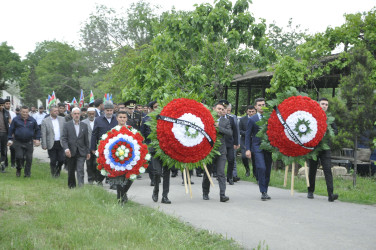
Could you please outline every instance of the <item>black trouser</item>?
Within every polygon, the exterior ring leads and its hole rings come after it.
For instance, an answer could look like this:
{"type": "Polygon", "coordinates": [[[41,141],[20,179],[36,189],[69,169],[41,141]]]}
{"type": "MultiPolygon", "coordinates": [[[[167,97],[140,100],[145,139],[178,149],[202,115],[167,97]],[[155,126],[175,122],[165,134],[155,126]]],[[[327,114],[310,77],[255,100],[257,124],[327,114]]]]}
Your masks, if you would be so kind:
{"type": "Polygon", "coordinates": [[[121,201],[124,201],[124,197],[127,192],[133,183],[134,182],[129,179],[128,178],[125,185],[117,184],[117,198],[118,200],[121,199],[121,201]]]}
{"type": "Polygon", "coordinates": [[[0,162],[5,162],[3,161],[7,162],[7,150],[8,134],[5,132],[0,132],[0,149],[1,153],[0,162]]]}
{"type": "Polygon", "coordinates": [[[96,172],[98,171],[97,168],[97,164],[95,154],[94,155],[91,151],[90,155],[90,159],[88,160],[86,160],[87,173],[88,177],[88,182],[91,183],[95,181],[96,181],[96,172]]]}
{"type": "Polygon", "coordinates": [[[227,179],[231,179],[233,178],[234,162],[235,160],[234,147],[233,145],[230,147],[226,147],[227,149],[227,154],[226,156],[228,164],[227,167],[227,179]]]}
{"type": "Polygon", "coordinates": [[[149,161],[148,162],[148,166],[147,170],[150,180],[153,181],[154,177],[154,170],[153,165],[151,160],[149,161]]]}
{"type": "MultiPolygon", "coordinates": [[[[213,160],[212,164],[208,164],[207,167],[210,176],[214,167],[217,169],[217,173],[218,177],[217,176],[220,192],[220,197],[225,196],[226,186],[226,180],[224,171],[226,163],[226,155],[224,154],[220,154],[222,155],[217,155],[213,160]]],[[[204,173],[202,185],[203,194],[209,194],[210,188],[210,182],[208,177],[206,173],[206,171],[204,171],[204,173]]]]}
{"type": "Polygon", "coordinates": [[[75,173],[77,172],[78,185],[83,187],[84,181],[84,170],[85,156],[81,156],[77,151],[75,155],[69,158],[67,156],[68,170],[68,188],[72,188],[76,187],[76,180],[75,173]]]}
{"type": "Polygon", "coordinates": [[[18,171],[22,170],[20,169],[24,167],[25,167],[24,174],[25,176],[30,177],[31,173],[31,169],[33,152],[33,140],[26,142],[22,142],[15,140],[13,144],[14,148],[15,148],[16,158],[16,166],[18,171]],[[26,164],[25,162],[26,159],[26,164]]]}
{"type": "Polygon", "coordinates": [[[64,150],[61,145],[60,142],[61,141],[55,141],[53,146],[49,151],[48,149],[48,153],[50,160],[50,164],[51,174],[53,177],[57,177],[60,176],[60,172],[65,160],[65,155],[64,150]]]}
{"type": "MultiPolygon", "coordinates": [[[[16,160],[15,157],[15,150],[13,145],[12,144],[9,148],[10,152],[11,164],[12,166],[15,165],[16,160]]],[[[8,158],[6,158],[5,161],[5,166],[8,166],[8,158]]]]}
{"type": "Polygon", "coordinates": [[[167,166],[163,166],[161,161],[157,158],[152,157],[153,167],[155,171],[154,172],[154,176],[155,184],[154,188],[153,193],[158,194],[159,190],[160,177],[162,176],[163,178],[163,188],[162,197],[167,197],[168,193],[169,193],[170,179],[170,170],[167,166]]]}
{"type": "MultiPolygon", "coordinates": [[[[319,159],[323,167],[324,174],[326,182],[328,195],[330,196],[333,192],[333,179],[331,169],[331,151],[329,150],[322,150],[324,151],[320,151],[317,158],[319,159]]],[[[310,160],[309,161],[309,181],[310,187],[308,187],[308,192],[312,192],[313,193],[315,189],[315,182],[317,169],[318,165],[318,161],[310,160]]]]}

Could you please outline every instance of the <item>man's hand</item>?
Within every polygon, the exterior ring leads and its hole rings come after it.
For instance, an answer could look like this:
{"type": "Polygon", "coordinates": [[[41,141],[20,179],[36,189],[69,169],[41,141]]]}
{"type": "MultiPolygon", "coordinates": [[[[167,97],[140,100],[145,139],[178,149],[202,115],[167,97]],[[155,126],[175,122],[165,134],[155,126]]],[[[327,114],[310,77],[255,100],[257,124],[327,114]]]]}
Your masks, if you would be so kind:
{"type": "Polygon", "coordinates": [[[66,149],[65,151],[65,155],[69,158],[71,158],[71,153],[69,149],[66,149]]]}
{"type": "Polygon", "coordinates": [[[42,147],[43,151],[44,150],[48,149],[46,147],[42,147]]]}
{"type": "Polygon", "coordinates": [[[35,148],[36,146],[37,148],[40,144],[40,141],[38,140],[33,140],[35,148]]]}
{"type": "Polygon", "coordinates": [[[86,160],[89,160],[90,158],[90,154],[87,154],[86,160]]]}
{"type": "Polygon", "coordinates": [[[10,147],[13,143],[13,141],[8,141],[7,146],[9,146],[10,147]]]}
{"type": "Polygon", "coordinates": [[[234,145],[234,149],[236,150],[240,148],[240,145],[234,145]]]}
{"type": "Polygon", "coordinates": [[[94,156],[96,151],[94,150],[90,151],[92,152],[93,155],[94,153],[94,156]]]}
{"type": "Polygon", "coordinates": [[[219,125],[219,123],[217,122],[214,123],[215,128],[217,128],[219,125]]]}
{"type": "Polygon", "coordinates": [[[248,149],[245,153],[247,158],[250,159],[251,159],[251,151],[249,150],[248,149]]]}

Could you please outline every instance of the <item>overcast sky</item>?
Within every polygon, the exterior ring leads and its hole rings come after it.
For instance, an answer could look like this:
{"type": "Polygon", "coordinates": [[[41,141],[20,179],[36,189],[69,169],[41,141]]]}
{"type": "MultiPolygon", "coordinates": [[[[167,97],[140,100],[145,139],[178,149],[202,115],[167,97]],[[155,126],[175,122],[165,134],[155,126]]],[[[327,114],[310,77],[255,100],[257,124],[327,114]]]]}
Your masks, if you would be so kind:
{"type": "MultiPolygon", "coordinates": [[[[13,46],[16,53],[23,57],[29,52],[34,51],[36,43],[46,40],[52,40],[63,41],[73,45],[78,45],[79,37],[79,31],[83,22],[88,19],[90,13],[94,12],[96,4],[102,4],[112,8],[118,9],[122,8],[127,9],[133,1],[119,0],[8,0],[1,0],[0,15],[0,42],[7,41],[8,45],[13,46]]],[[[289,18],[293,18],[293,24],[300,24],[303,29],[309,29],[310,33],[323,32],[329,26],[335,27],[344,23],[343,14],[367,11],[371,10],[376,4],[376,0],[317,0],[313,1],[297,0],[253,0],[250,10],[256,18],[265,18],[269,24],[275,20],[278,26],[286,26],[289,18]]],[[[161,6],[163,10],[170,10],[174,5],[177,10],[194,10],[193,4],[208,2],[213,4],[212,0],[156,0],[150,1],[152,4],[161,6]]]]}

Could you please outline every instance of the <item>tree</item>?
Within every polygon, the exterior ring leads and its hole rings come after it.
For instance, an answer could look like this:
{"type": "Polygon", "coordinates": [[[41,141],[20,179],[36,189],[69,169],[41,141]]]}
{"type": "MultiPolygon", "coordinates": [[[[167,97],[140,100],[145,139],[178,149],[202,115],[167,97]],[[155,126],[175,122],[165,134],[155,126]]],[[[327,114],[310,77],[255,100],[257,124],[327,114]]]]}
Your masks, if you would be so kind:
{"type": "Polygon", "coordinates": [[[300,25],[295,25],[293,28],[293,23],[292,18],[290,18],[286,27],[287,31],[280,27],[274,22],[271,24],[269,24],[267,36],[269,40],[271,46],[276,50],[279,55],[283,56],[287,56],[295,58],[298,58],[299,56],[296,50],[299,45],[305,42],[305,38],[307,35],[308,31],[307,29],[303,30],[300,29],[300,25]]]}
{"type": "Polygon", "coordinates": [[[152,99],[161,98],[180,89],[184,92],[202,93],[208,103],[223,96],[224,86],[229,85],[235,74],[243,73],[251,67],[264,68],[270,61],[275,59],[274,51],[268,44],[265,34],[266,26],[264,22],[256,23],[254,18],[248,10],[250,0],[239,0],[233,6],[231,2],[226,0],[219,0],[213,6],[209,4],[200,4],[193,12],[173,11],[163,13],[160,18],[160,22],[154,25],[156,35],[150,44],[131,51],[119,58],[111,69],[107,79],[108,85],[115,86],[121,86],[123,97],[135,98],[142,102],[147,102],[152,99]]]}
{"type": "Polygon", "coordinates": [[[17,82],[21,76],[22,72],[23,72],[24,68],[19,55],[17,53],[13,52],[13,47],[8,45],[7,46],[7,42],[2,42],[0,46],[0,90],[6,90],[9,82],[17,82]]]}
{"type": "Polygon", "coordinates": [[[82,59],[81,53],[68,44],[55,41],[44,41],[38,45],[34,52],[28,54],[26,62],[28,67],[27,74],[24,75],[22,83],[24,96],[26,99],[33,98],[34,100],[37,98],[46,98],[53,90],[61,101],[71,100],[73,96],[78,96],[80,93],[80,86],[79,79],[84,76],[88,75],[89,73],[82,59]]]}

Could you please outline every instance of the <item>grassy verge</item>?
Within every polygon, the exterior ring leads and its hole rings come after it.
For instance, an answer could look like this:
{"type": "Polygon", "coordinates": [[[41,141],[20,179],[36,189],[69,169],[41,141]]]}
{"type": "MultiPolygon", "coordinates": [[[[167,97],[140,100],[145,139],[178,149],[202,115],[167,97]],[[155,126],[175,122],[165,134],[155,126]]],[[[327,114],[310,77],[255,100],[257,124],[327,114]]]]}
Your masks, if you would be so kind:
{"type": "Polygon", "coordinates": [[[116,203],[116,196],[97,186],[87,186],[70,190],[67,186],[67,175],[63,172],[60,178],[54,179],[50,177],[48,164],[35,162],[32,167],[32,178],[15,177],[15,169],[7,168],[7,173],[0,173],[0,249],[98,249],[117,249],[122,248],[145,249],[241,249],[234,241],[225,239],[221,236],[210,233],[204,230],[197,230],[192,227],[153,209],[142,206],[129,201],[123,208],[116,203]]]}
{"type": "MultiPolygon", "coordinates": [[[[340,178],[334,178],[333,181],[334,188],[334,192],[339,194],[339,200],[349,202],[363,204],[376,204],[376,197],[375,193],[376,187],[376,177],[363,177],[357,176],[357,184],[354,188],[352,178],[351,180],[340,178]]],[[[283,188],[284,176],[284,170],[276,170],[272,169],[271,175],[270,186],[288,189],[290,189],[291,181],[291,172],[289,172],[287,186],[283,188]]],[[[320,195],[327,196],[326,182],[324,178],[317,178],[315,185],[315,194],[320,195]]],[[[237,162],[238,176],[243,180],[247,181],[256,182],[255,178],[252,177],[252,169],[250,177],[245,177],[245,170],[240,158],[237,162]]],[[[306,182],[305,178],[300,178],[296,176],[294,182],[294,190],[298,192],[307,192],[306,182]]]]}

